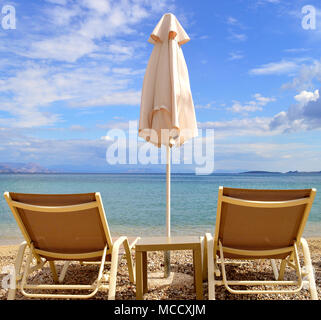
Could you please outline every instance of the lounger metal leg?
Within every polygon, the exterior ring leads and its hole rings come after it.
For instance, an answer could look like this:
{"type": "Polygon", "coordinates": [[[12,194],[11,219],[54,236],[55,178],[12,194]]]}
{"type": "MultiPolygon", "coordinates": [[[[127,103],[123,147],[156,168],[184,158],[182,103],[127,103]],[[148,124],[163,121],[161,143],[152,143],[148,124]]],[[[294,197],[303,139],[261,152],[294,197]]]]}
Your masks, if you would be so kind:
{"type": "Polygon", "coordinates": [[[56,269],[54,262],[55,261],[49,261],[49,263],[53,279],[54,282],[57,283],[58,283],[58,277],[56,269]]]}
{"type": "Polygon", "coordinates": [[[59,283],[62,283],[63,282],[69,266],[70,265],[70,261],[67,261],[65,262],[60,274],[59,279],[58,278],[59,283]]]}
{"type": "Polygon", "coordinates": [[[208,274],[208,269],[207,252],[207,242],[204,237],[201,237],[201,242],[202,260],[202,275],[203,281],[206,281],[208,277],[207,272],[208,274]]]}
{"type": "Polygon", "coordinates": [[[138,251],[136,251],[136,300],[143,300],[143,256],[142,252],[138,251]]]}
{"type": "Polygon", "coordinates": [[[209,234],[206,235],[207,251],[207,260],[208,268],[207,272],[208,282],[208,299],[211,300],[215,300],[215,280],[214,261],[214,257],[213,250],[214,252],[213,237],[209,234]]]}
{"type": "Polygon", "coordinates": [[[271,259],[271,263],[275,279],[278,280],[279,276],[278,270],[277,268],[275,259],[271,259]]]}
{"type": "Polygon", "coordinates": [[[281,263],[279,275],[278,280],[280,281],[284,279],[284,275],[287,262],[286,263],[286,259],[283,259],[281,263]]]}
{"type": "Polygon", "coordinates": [[[124,242],[124,246],[126,254],[127,263],[128,267],[129,277],[131,283],[135,283],[135,278],[133,264],[132,255],[131,257],[131,252],[128,240],[125,240],[124,242]]]}
{"type": "Polygon", "coordinates": [[[126,245],[125,243],[127,239],[128,241],[127,237],[119,237],[115,242],[113,246],[112,253],[111,265],[110,274],[110,279],[109,288],[108,299],[111,300],[115,300],[116,288],[117,273],[118,267],[118,259],[119,247],[123,244],[126,250],[126,245]]]}
{"type": "Polygon", "coordinates": [[[195,261],[194,264],[194,276],[195,280],[196,298],[198,300],[202,300],[203,298],[202,270],[202,263],[201,250],[201,246],[197,247],[199,248],[193,250],[193,260],[195,261]]]}
{"type": "Polygon", "coordinates": [[[148,291],[148,283],[147,266],[147,252],[145,251],[146,252],[142,252],[142,257],[143,273],[143,294],[147,293],[148,291]]]}
{"type": "Polygon", "coordinates": [[[307,273],[308,273],[309,287],[310,292],[312,300],[318,300],[318,297],[316,285],[314,274],[311,260],[310,251],[307,242],[304,238],[301,238],[301,243],[303,251],[304,261],[307,273]]]}
{"type": "Polygon", "coordinates": [[[118,263],[118,257],[113,255],[111,268],[110,275],[110,280],[109,287],[108,300],[115,300],[116,288],[117,273],[118,263]]]}
{"type": "Polygon", "coordinates": [[[7,300],[15,300],[16,291],[16,287],[15,289],[9,289],[8,293],[7,300]]]}
{"type": "Polygon", "coordinates": [[[10,288],[8,292],[8,295],[7,300],[13,300],[15,299],[16,291],[17,284],[20,279],[20,273],[24,255],[25,250],[27,245],[26,241],[25,241],[20,244],[18,252],[15,263],[15,279],[10,280],[13,281],[15,281],[13,288],[11,288],[12,286],[11,282],[10,284],[10,288]]]}

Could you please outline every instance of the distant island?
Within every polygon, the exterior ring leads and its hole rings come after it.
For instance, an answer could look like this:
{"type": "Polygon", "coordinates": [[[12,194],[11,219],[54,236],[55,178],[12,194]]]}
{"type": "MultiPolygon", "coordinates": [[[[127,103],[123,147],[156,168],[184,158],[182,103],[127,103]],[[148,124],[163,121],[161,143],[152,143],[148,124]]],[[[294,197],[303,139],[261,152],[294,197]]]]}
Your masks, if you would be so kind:
{"type": "Polygon", "coordinates": [[[54,173],[54,171],[50,170],[35,163],[0,163],[0,173],[54,173]]]}
{"type": "Polygon", "coordinates": [[[282,172],[278,172],[262,171],[248,171],[246,172],[242,172],[239,174],[282,174],[282,172]]]}
{"type": "Polygon", "coordinates": [[[242,172],[239,174],[321,174],[321,171],[314,171],[308,172],[294,171],[290,171],[283,173],[284,172],[279,172],[261,171],[248,171],[246,172],[242,172]]]}

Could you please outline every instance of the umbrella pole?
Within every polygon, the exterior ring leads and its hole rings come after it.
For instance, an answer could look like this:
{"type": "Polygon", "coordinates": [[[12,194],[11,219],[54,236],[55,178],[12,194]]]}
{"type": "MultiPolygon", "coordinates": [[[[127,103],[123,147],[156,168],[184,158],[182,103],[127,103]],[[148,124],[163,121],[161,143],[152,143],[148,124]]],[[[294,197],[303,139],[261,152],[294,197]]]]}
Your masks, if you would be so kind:
{"type": "MultiPolygon", "coordinates": [[[[167,148],[167,153],[166,174],[166,227],[167,237],[169,238],[171,234],[170,225],[170,210],[171,206],[170,202],[171,198],[170,196],[171,192],[170,193],[171,179],[171,149],[169,145],[165,148],[167,148]]],[[[164,277],[167,278],[170,276],[170,251],[165,251],[164,254],[164,277]]]]}

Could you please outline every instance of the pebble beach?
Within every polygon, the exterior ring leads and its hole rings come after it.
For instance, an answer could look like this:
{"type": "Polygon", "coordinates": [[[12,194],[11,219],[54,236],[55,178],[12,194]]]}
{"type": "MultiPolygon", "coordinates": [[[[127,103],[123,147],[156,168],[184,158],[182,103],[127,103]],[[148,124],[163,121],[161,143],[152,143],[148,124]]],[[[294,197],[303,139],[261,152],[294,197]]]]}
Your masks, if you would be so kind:
{"type": "MultiPolygon", "coordinates": [[[[191,251],[171,251],[171,269],[173,273],[170,281],[162,279],[163,267],[163,254],[160,252],[152,252],[148,253],[148,263],[149,291],[144,295],[144,299],[149,300],[195,300],[195,294],[193,280],[193,263],[191,251]]],[[[270,261],[266,260],[258,261],[247,261],[241,265],[227,264],[227,277],[242,280],[274,280],[270,261]]],[[[305,288],[296,294],[267,294],[247,295],[249,294],[237,295],[231,294],[223,287],[216,287],[216,300],[303,300],[310,299],[309,291],[305,288]]],[[[98,271],[98,266],[94,265],[81,265],[76,262],[70,265],[65,280],[64,284],[90,284],[94,281],[98,271]]],[[[135,300],[136,296],[136,289],[134,285],[129,282],[127,267],[125,258],[123,258],[120,263],[118,270],[116,296],[116,300],[135,300]]],[[[321,296],[321,238],[309,238],[308,242],[311,253],[319,299],[321,296]]],[[[18,248],[17,244],[16,245],[0,246],[0,270],[7,266],[13,265],[18,248]]],[[[34,284],[45,283],[53,283],[49,266],[47,263],[44,268],[33,273],[29,278],[29,282],[34,284]]],[[[100,291],[95,295],[93,299],[102,300],[107,300],[108,292],[100,291]]],[[[296,279],[294,270],[288,268],[285,276],[285,280],[292,280],[296,279]]],[[[0,299],[7,299],[7,289],[0,288],[0,299]]],[[[204,295],[204,299],[208,299],[207,290],[207,282],[203,282],[204,295]]],[[[27,299],[17,290],[16,300],[22,300],[27,299]]],[[[57,262],[57,271],[59,272],[62,267],[62,262],[57,262]]],[[[0,273],[0,284],[6,274],[0,273]]],[[[300,254],[301,266],[303,261],[302,253],[300,254]]],[[[262,289],[260,286],[251,288],[262,289]]],[[[106,266],[107,271],[110,266],[106,266]]]]}

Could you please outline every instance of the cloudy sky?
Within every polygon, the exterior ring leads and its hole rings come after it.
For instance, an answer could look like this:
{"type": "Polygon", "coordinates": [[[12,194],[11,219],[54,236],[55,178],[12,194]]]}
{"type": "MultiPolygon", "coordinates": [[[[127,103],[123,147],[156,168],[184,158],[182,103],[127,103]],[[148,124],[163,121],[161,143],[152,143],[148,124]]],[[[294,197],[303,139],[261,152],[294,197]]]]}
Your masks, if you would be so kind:
{"type": "MultiPolygon", "coordinates": [[[[198,125],[200,129],[215,128],[215,169],[228,171],[241,170],[270,170],[277,171],[300,170],[321,170],[321,98],[319,94],[321,78],[321,3],[313,0],[240,0],[227,1],[209,0],[119,0],[25,0],[18,1],[0,0],[0,8],[9,4],[16,8],[16,30],[5,30],[0,26],[0,162],[33,162],[52,169],[87,171],[111,171],[105,159],[106,151],[109,144],[108,131],[113,128],[128,129],[128,121],[138,119],[141,89],[146,65],[152,49],[147,39],[160,18],[166,12],[174,12],[192,40],[183,46],[184,55],[188,66],[198,125]],[[316,7],[316,30],[305,30],[302,26],[302,7],[309,4],[316,7]]],[[[0,12],[0,20],[6,15],[0,12]]]]}

